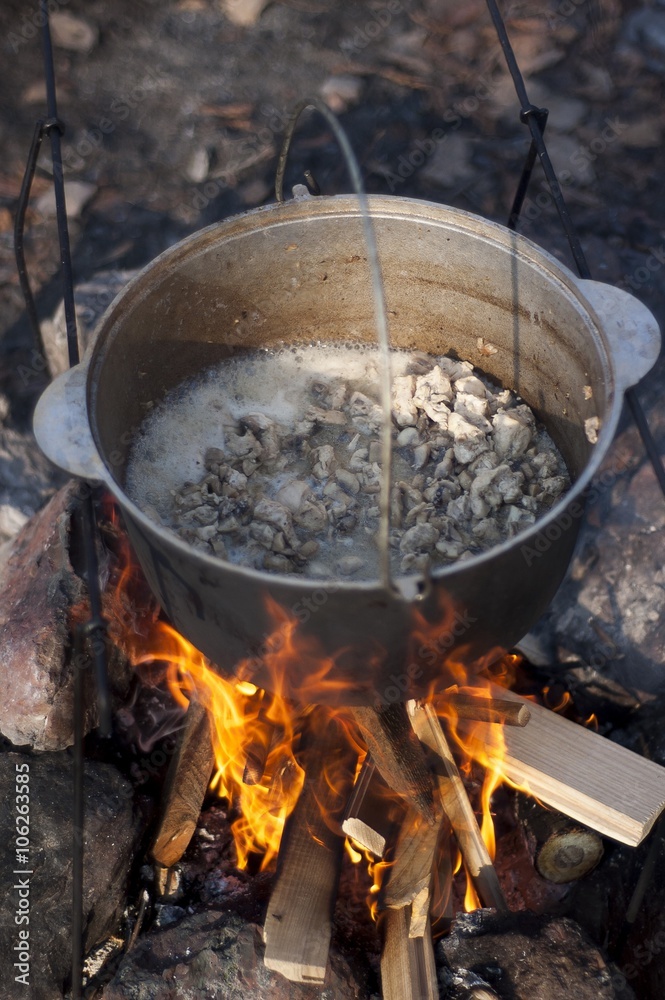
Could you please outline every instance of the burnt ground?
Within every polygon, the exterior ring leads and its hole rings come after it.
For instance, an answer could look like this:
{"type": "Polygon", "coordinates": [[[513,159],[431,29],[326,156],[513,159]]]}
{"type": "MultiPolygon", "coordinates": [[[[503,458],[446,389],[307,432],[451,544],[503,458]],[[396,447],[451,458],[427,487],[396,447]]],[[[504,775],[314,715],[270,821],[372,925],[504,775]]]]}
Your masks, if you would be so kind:
{"type": "MultiPolygon", "coordinates": [[[[286,113],[303,96],[325,93],[339,114],[358,155],[369,190],[445,202],[505,222],[527,145],[527,137],[484,2],[475,0],[463,5],[445,0],[376,0],[367,4],[293,0],[269,4],[251,27],[236,26],[224,13],[225,0],[121,0],[53,3],[60,13],[81,16],[90,27],[89,51],[75,51],[76,36],[55,48],[61,115],[67,126],[64,144],[66,178],[92,184],[91,197],[72,225],[75,271],[79,281],[104,268],[138,267],[190,231],[270,199],[276,156],[286,113]],[[432,144],[434,130],[442,129],[446,139],[432,144]]],[[[665,50],[663,9],[617,0],[504,4],[513,41],[534,102],[549,109],[551,150],[595,277],[625,283],[663,319],[665,310],[661,279],[665,221],[661,143],[665,120],[662,102],[665,50]]],[[[0,12],[4,75],[0,104],[3,157],[0,167],[0,283],[5,348],[26,346],[27,337],[12,256],[11,220],[35,117],[44,114],[37,4],[6,0],[0,12]]],[[[57,304],[57,250],[52,219],[40,210],[39,195],[48,190],[48,161],[43,155],[27,226],[31,268],[43,315],[57,304]]],[[[346,172],[328,129],[314,119],[298,133],[290,172],[292,183],[311,167],[325,193],[348,190],[346,172]]],[[[570,257],[541,174],[537,173],[521,231],[567,261],[570,257]]],[[[246,0],[227,0],[236,17],[246,0]]],[[[14,374],[5,368],[2,381],[9,384],[14,374]]]]}

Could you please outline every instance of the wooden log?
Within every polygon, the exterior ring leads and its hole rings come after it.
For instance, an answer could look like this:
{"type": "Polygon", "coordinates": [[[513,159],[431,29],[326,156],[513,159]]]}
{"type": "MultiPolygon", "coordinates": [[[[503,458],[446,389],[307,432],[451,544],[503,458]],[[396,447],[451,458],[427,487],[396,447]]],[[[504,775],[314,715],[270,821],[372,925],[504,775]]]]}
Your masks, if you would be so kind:
{"type": "Polygon", "coordinates": [[[384,907],[399,908],[407,906],[424,890],[430,891],[435,853],[439,835],[439,825],[432,825],[419,813],[413,809],[409,809],[402,824],[395,848],[394,859],[385,876],[385,883],[381,896],[384,907]]]}
{"type": "Polygon", "coordinates": [[[177,748],[169,766],[162,798],[163,804],[157,831],[151,851],[151,858],[164,868],[170,868],[182,857],[195,830],[214,764],[214,753],[208,712],[198,701],[192,700],[189,705],[177,748]]]}
{"type": "Polygon", "coordinates": [[[557,811],[544,809],[535,799],[518,794],[515,801],[517,818],[527,832],[529,843],[534,845],[532,852],[535,868],[542,877],[557,884],[564,884],[579,880],[595,868],[603,855],[603,844],[599,834],[576,823],[557,811]]]}
{"type": "Polygon", "coordinates": [[[431,883],[422,888],[414,898],[411,904],[411,914],[409,924],[409,937],[414,938],[423,937],[427,933],[430,926],[430,921],[429,916],[432,896],[431,883]]]}
{"type": "Polygon", "coordinates": [[[291,756],[285,752],[276,761],[269,788],[269,792],[266,805],[268,812],[275,814],[279,813],[285,796],[289,796],[295,784],[299,779],[299,772],[291,756]]]}
{"type": "Polygon", "coordinates": [[[395,703],[382,710],[369,707],[354,707],[350,711],[361,732],[361,736],[382,776],[390,788],[403,797],[432,823],[436,821],[433,793],[433,785],[424,754],[412,730],[404,703],[395,703]]]}
{"type": "Polygon", "coordinates": [[[402,801],[397,799],[383,780],[372,758],[368,755],[363,765],[350,797],[342,827],[343,832],[364,849],[377,858],[382,858],[386,849],[386,845],[394,836],[404,817],[405,808],[402,801]]]}
{"type": "Polygon", "coordinates": [[[438,1000],[439,994],[433,948],[429,920],[422,936],[411,937],[409,933],[410,907],[390,909],[381,915],[380,924],[383,940],[380,968],[383,1000],[438,1000]]]}
{"type": "Polygon", "coordinates": [[[259,784],[263,778],[269,753],[276,735],[276,727],[266,719],[260,719],[254,727],[254,732],[252,740],[246,749],[246,761],[243,773],[243,783],[249,785],[259,784]]]}
{"type": "Polygon", "coordinates": [[[428,923],[435,895],[438,891],[436,917],[442,907],[452,916],[452,860],[450,848],[450,825],[445,813],[441,812],[441,818],[437,827],[433,828],[417,813],[411,810],[404,819],[396,845],[394,860],[385,877],[385,886],[381,895],[382,905],[392,908],[400,908],[410,904],[411,910],[409,933],[413,938],[422,936],[428,923]],[[439,886],[439,880],[443,876],[446,885],[439,886]],[[439,859],[447,855],[447,863],[439,859]]]}
{"type": "Polygon", "coordinates": [[[467,868],[483,905],[506,912],[507,906],[491,858],[484,842],[473,810],[457,767],[434,709],[431,705],[410,701],[408,707],[412,724],[417,737],[436,754],[440,764],[438,779],[442,806],[449,820],[467,868]]]}
{"type": "Polygon", "coordinates": [[[520,704],[510,700],[472,695],[461,692],[453,692],[436,697],[433,702],[435,708],[445,715],[448,704],[458,718],[467,720],[524,727],[530,719],[530,710],[527,704],[520,704]]]}
{"type": "Polygon", "coordinates": [[[356,761],[338,723],[323,708],[316,708],[309,716],[303,736],[302,764],[305,770],[305,780],[300,796],[284,830],[278,861],[278,870],[264,925],[265,965],[293,982],[322,983],[325,976],[332,929],[332,922],[343,850],[343,837],[333,830],[341,821],[353,778],[356,761]],[[334,784],[327,780],[333,766],[335,775],[334,784]]]}
{"type": "Polygon", "coordinates": [[[178,867],[170,868],[166,868],[155,862],[153,869],[153,882],[156,896],[162,901],[169,901],[174,902],[182,897],[181,872],[178,867]]]}
{"type": "Polygon", "coordinates": [[[433,875],[429,913],[434,933],[438,936],[449,930],[454,915],[453,894],[452,890],[454,874],[453,855],[453,836],[449,821],[447,820],[441,827],[433,875]]]}
{"type": "MultiPolygon", "coordinates": [[[[505,775],[541,801],[602,835],[631,846],[641,843],[665,807],[665,768],[550,710],[524,700],[512,692],[496,687],[496,695],[527,704],[531,712],[530,722],[525,728],[509,727],[498,731],[493,725],[474,723],[472,738],[481,740],[490,758],[494,759],[505,775]]],[[[470,724],[459,721],[460,731],[471,734],[470,724]]]]}

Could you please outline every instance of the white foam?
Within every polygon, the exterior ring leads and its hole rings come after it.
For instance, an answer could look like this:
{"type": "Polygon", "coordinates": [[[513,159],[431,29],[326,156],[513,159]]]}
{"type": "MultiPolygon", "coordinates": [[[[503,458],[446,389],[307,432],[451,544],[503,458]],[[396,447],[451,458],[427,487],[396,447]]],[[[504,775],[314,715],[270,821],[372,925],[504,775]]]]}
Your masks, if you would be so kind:
{"type": "MultiPolygon", "coordinates": [[[[185,382],[165,398],[145,420],[131,451],[126,476],[126,491],[138,506],[168,520],[172,505],[172,491],[181,489],[185,482],[199,482],[204,473],[203,455],[209,447],[224,448],[224,427],[232,425],[243,416],[258,410],[284,426],[302,418],[313,383],[349,382],[378,401],[379,348],[325,344],[250,353],[228,359],[194,379],[185,382]]],[[[404,374],[412,357],[409,352],[393,351],[391,355],[391,377],[404,374]]]]}

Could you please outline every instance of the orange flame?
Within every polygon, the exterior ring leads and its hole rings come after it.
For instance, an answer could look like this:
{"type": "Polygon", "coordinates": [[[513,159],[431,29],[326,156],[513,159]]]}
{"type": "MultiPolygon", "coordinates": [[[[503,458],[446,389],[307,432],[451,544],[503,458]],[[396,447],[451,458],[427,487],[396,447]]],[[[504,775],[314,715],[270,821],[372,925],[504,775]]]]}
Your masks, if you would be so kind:
{"type": "MultiPolygon", "coordinates": [[[[344,681],[335,679],[337,657],[324,656],[315,637],[303,634],[294,615],[267,596],[266,605],[274,627],[264,646],[262,665],[271,678],[270,695],[253,685],[257,662],[248,658],[235,667],[236,680],[230,681],[219,675],[195,647],[160,619],[154,601],[147,601],[138,612],[131,590],[143,577],[131,558],[126,538],[117,532],[122,551],[114,585],[104,606],[112,639],[125,650],[133,664],[146,670],[161,664],[161,674],[177,703],[185,708],[194,697],[210,712],[216,766],[210,787],[239,810],[239,816],[232,824],[239,868],[246,867],[251,855],[262,854],[261,869],[269,867],[277,855],[285,823],[303,789],[304,773],[297,759],[303,705],[320,703],[344,686],[344,681]],[[251,784],[246,782],[248,759],[256,762],[251,784]],[[292,677],[306,677],[295,689],[292,677]]],[[[437,622],[431,623],[414,610],[412,638],[417,653],[435,657],[441,688],[466,694],[490,696],[490,682],[479,670],[491,668],[491,681],[508,686],[520,658],[493,652],[481,662],[473,662],[471,649],[459,644],[454,608],[442,606],[437,622]],[[454,644],[455,656],[446,655],[454,644]]],[[[486,770],[479,801],[482,816],[481,831],[492,858],[496,847],[490,800],[503,778],[495,745],[489,755],[477,724],[465,722],[463,727],[445,693],[436,695],[436,708],[462,756],[460,767],[470,772],[473,764],[481,764],[486,770]]],[[[357,864],[364,855],[369,863],[371,909],[375,917],[382,881],[391,862],[377,861],[347,841],[347,854],[357,864]]],[[[356,744],[351,726],[338,716],[361,763],[364,748],[356,744]]],[[[466,908],[473,909],[480,905],[468,878],[466,908]]],[[[331,766],[323,774],[333,789],[338,778],[331,766]]],[[[495,726],[496,736],[501,740],[501,726],[495,726]]]]}

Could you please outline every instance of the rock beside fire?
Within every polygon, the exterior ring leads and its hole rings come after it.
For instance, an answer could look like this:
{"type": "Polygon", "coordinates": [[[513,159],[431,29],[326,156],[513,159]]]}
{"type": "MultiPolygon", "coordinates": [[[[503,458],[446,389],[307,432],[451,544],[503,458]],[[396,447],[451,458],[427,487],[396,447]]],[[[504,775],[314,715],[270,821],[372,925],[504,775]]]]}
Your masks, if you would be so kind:
{"type": "MultiPolygon", "coordinates": [[[[72,760],[68,753],[21,754],[9,752],[0,755],[0,800],[6,805],[0,816],[0,858],[4,874],[0,891],[0,976],[3,1000],[50,1000],[64,995],[71,968],[71,937],[73,809],[72,760]],[[16,863],[16,810],[9,805],[15,801],[16,773],[27,774],[30,782],[20,784],[21,789],[29,788],[30,804],[29,864],[16,863]],[[30,931],[30,987],[15,982],[16,945],[20,926],[30,931]],[[22,878],[28,882],[29,924],[16,925],[15,914],[20,904],[16,881],[22,878]],[[27,868],[31,874],[24,876],[11,873],[27,868]],[[17,772],[17,766],[27,765],[30,771],[17,772]]],[[[109,764],[87,761],[85,765],[84,798],[84,907],[83,922],[86,951],[116,929],[126,903],[126,881],[141,833],[141,820],[133,808],[131,785],[109,764]]]]}
{"type": "MultiPolygon", "coordinates": [[[[73,743],[73,660],[70,621],[72,608],[84,606],[86,592],[84,583],[72,564],[70,549],[73,521],[80,509],[80,485],[74,483],[62,488],[42,510],[26,524],[14,541],[0,577],[0,622],[4,631],[0,653],[0,680],[3,696],[0,700],[0,732],[16,746],[28,745],[37,750],[61,750],[73,743]]],[[[126,665],[116,654],[108,658],[113,682],[121,689],[125,688],[128,677],[126,665]]],[[[96,710],[93,697],[89,697],[86,715],[86,732],[96,725],[96,710]]]]}
{"type": "Polygon", "coordinates": [[[255,1000],[260,997],[283,1000],[369,1000],[369,996],[355,978],[348,964],[338,953],[332,952],[324,987],[314,987],[291,982],[264,967],[261,929],[233,914],[217,909],[185,917],[177,924],[146,935],[123,960],[114,978],[101,995],[104,1000],[171,1000],[176,996],[181,1000],[255,1000]]]}
{"type": "Polygon", "coordinates": [[[578,1000],[634,1000],[633,992],[617,969],[607,964],[598,948],[589,941],[577,924],[571,920],[537,916],[528,912],[500,915],[488,910],[478,910],[472,913],[457,915],[450,936],[440,940],[439,949],[448,967],[441,971],[445,1000],[465,1000],[474,995],[473,989],[485,989],[499,1000],[551,1000],[568,997],[578,1000]]]}

